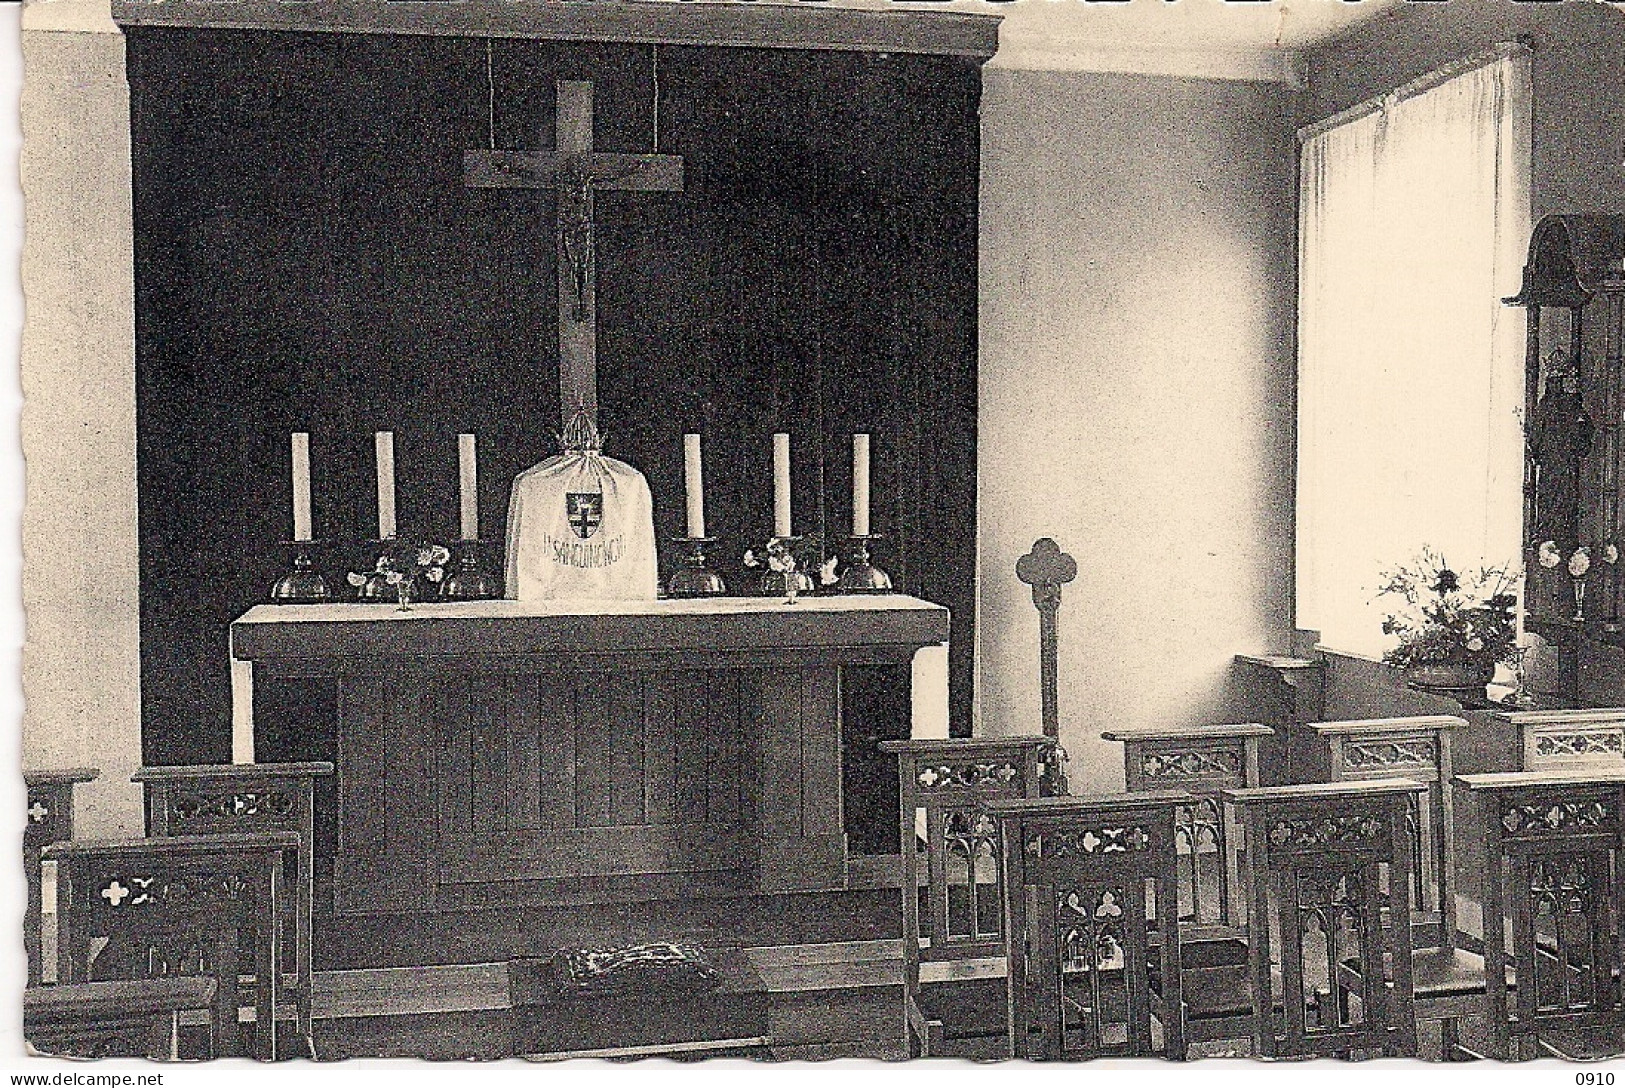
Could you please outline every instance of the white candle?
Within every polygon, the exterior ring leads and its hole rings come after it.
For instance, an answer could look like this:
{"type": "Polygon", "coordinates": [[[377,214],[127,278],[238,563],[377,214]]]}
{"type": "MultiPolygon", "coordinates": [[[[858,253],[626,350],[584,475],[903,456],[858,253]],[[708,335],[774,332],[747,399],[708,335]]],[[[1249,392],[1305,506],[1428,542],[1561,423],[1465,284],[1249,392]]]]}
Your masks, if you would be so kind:
{"type": "Polygon", "coordinates": [[[473,433],[458,434],[459,462],[460,511],[461,539],[466,540],[478,540],[478,516],[476,439],[473,433]]]}
{"type": "Polygon", "coordinates": [[[700,434],[684,434],[686,516],[688,537],[701,538],[705,537],[702,458],[700,434]]]}
{"type": "Polygon", "coordinates": [[[379,539],[392,540],[396,535],[394,432],[376,432],[375,438],[378,521],[379,539]]]}
{"type": "Polygon", "coordinates": [[[773,438],[774,503],[774,536],[786,539],[792,535],[790,484],[790,436],[786,433],[774,433],[773,438]]]}
{"type": "Polygon", "coordinates": [[[293,541],[308,541],[312,539],[309,447],[309,434],[304,432],[296,432],[291,434],[291,465],[293,520],[293,541]]]}
{"type": "Polygon", "coordinates": [[[853,435],[853,507],[852,530],[854,536],[865,537],[870,535],[870,435],[865,432],[853,435]]]}

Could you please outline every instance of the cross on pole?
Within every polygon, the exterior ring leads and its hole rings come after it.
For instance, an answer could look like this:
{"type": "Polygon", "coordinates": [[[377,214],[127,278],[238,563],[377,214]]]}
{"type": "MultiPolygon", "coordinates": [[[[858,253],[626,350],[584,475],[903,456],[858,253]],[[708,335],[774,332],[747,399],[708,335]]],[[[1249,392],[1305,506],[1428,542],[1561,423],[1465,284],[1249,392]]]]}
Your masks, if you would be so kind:
{"type": "Polygon", "coordinates": [[[589,81],[558,81],[555,150],[550,152],[475,149],[465,150],[465,185],[472,188],[527,189],[555,189],[559,195],[555,232],[558,279],[559,366],[562,421],[566,424],[578,409],[584,409],[597,422],[594,194],[599,191],[683,191],[683,157],[657,154],[616,154],[593,152],[593,87],[589,81]]]}
{"type": "MultiPolygon", "coordinates": [[[[1039,613],[1040,645],[1041,717],[1044,736],[1052,738],[1059,737],[1058,688],[1058,616],[1063,586],[1077,578],[1077,565],[1073,557],[1062,551],[1054,540],[1046,537],[1037,540],[1030,551],[1016,562],[1017,579],[1031,587],[1033,601],[1039,613]]],[[[1057,770],[1060,788],[1064,789],[1064,776],[1057,770]]]]}

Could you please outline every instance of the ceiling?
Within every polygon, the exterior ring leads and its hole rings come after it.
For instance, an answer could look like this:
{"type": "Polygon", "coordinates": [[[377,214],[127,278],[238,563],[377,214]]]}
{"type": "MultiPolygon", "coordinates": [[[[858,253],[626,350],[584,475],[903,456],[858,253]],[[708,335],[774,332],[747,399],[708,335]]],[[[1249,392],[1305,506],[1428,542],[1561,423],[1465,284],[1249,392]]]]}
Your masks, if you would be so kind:
{"type": "MultiPolygon", "coordinates": [[[[988,66],[998,68],[1135,72],[1162,75],[1273,81],[1298,84],[1301,70],[1299,53],[1401,5],[1407,0],[1010,0],[824,0],[818,6],[894,11],[961,12],[1001,16],[998,52],[988,66]]],[[[25,28],[114,30],[108,11],[108,0],[35,0],[24,7],[25,28]]],[[[760,0],[799,6],[808,0],[760,0]]],[[[709,0],[736,4],[744,0],[709,0]]]]}
{"type": "Polygon", "coordinates": [[[945,10],[1002,15],[999,52],[991,63],[995,67],[1127,71],[1226,78],[1296,81],[1299,53],[1402,4],[1405,0],[1016,0],[1006,3],[972,0],[917,2],[913,0],[838,0],[839,6],[884,9],[945,10]]]}

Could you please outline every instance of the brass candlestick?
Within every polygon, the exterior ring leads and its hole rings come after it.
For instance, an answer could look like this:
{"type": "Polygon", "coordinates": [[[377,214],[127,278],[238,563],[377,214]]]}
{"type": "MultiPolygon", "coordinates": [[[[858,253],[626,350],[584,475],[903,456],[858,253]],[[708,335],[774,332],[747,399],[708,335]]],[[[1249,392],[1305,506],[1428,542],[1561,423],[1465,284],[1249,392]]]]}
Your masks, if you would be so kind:
{"type": "Polygon", "coordinates": [[[447,577],[441,584],[439,594],[441,600],[473,600],[488,599],[497,596],[497,583],[480,568],[480,540],[466,539],[457,542],[453,547],[457,555],[458,569],[447,577]]]}
{"type": "Polygon", "coordinates": [[[839,587],[842,593],[867,594],[880,594],[894,592],[889,574],[870,562],[869,542],[880,539],[877,534],[864,535],[855,535],[849,538],[849,556],[847,565],[839,580],[839,587]]]}
{"type": "Polygon", "coordinates": [[[714,537],[684,537],[674,538],[673,542],[683,547],[684,553],[680,567],[670,577],[667,588],[668,596],[675,598],[692,598],[721,596],[726,594],[727,588],[723,578],[715,572],[706,568],[705,546],[716,542],[714,537]]]}
{"type": "Polygon", "coordinates": [[[283,541],[282,545],[293,551],[292,569],[278,580],[271,589],[271,599],[278,604],[323,602],[332,599],[324,577],[316,568],[313,554],[319,542],[312,540],[300,541],[283,541]]]}

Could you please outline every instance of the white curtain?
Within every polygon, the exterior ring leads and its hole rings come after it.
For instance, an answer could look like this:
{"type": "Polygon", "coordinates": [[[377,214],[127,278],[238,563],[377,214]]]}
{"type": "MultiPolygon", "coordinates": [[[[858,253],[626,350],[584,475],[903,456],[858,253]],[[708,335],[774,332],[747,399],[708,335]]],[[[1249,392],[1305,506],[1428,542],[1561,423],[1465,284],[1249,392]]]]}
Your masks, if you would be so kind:
{"type": "Polygon", "coordinates": [[[1511,46],[1498,58],[1409,97],[1391,96],[1380,108],[1305,139],[1300,161],[1297,626],[1318,631],[1329,648],[1376,656],[1388,643],[1379,628],[1386,605],[1373,599],[1379,572],[1431,545],[1457,568],[1518,560],[1520,551],[1524,313],[1499,301],[1517,292],[1530,225],[1531,96],[1528,52],[1511,46]]]}

